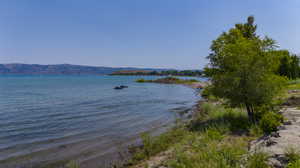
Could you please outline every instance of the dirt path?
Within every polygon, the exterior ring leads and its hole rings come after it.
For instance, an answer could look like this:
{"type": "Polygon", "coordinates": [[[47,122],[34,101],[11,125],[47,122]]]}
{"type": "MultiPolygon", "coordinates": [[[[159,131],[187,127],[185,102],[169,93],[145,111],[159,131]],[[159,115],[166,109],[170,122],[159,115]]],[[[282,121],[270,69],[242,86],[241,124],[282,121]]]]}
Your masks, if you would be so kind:
{"type": "Polygon", "coordinates": [[[281,111],[286,120],[285,121],[283,125],[279,127],[279,130],[275,133],[270,134],[272,135],[265,136],[251,143],[251,147],[250,151],[253,152],[259,151],[266,152],[270,157],[269,161],[270,165],[276,168],[280,168],[287,164],[287,158],[285,157],[285,153],[289,150],[291,149],[300,150],[300,111],[297,107],[293,107],[289,106],[284,108],[281,111]]]}

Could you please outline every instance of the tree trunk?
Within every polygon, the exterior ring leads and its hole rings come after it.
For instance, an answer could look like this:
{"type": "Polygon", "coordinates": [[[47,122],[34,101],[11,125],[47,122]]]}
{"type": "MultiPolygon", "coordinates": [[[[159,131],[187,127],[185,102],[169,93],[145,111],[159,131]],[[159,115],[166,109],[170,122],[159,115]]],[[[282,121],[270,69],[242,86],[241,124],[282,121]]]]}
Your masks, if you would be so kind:
{"type": "Polygon", "coordinates": [[[250,121],[254,123],[255,122],[254,115],[253,106],[248,104],[249,103],[244,104],[246,105],[246,107],[248,115],[250,121]]]}

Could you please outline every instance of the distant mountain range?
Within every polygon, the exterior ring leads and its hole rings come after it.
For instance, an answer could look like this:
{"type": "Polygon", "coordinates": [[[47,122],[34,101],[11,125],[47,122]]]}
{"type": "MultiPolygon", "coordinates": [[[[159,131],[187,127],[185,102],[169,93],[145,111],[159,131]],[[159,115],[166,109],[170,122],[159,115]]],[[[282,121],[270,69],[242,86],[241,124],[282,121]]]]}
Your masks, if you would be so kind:
{"type": "Polygon", "coordinates": [[[137,70],[146,71],[158,71],[169,70],[167,69],[162,69],[146,68],[118,67],[107,67],[85,66],[80,65],[62,64],[49,65],[29,64],[0,64],[0,74],[68,74],[73,75],[86,74],[103,75],[112,74],[113,72],[120,71],[129,71],[133,70],[133,71],[137,70]]]}

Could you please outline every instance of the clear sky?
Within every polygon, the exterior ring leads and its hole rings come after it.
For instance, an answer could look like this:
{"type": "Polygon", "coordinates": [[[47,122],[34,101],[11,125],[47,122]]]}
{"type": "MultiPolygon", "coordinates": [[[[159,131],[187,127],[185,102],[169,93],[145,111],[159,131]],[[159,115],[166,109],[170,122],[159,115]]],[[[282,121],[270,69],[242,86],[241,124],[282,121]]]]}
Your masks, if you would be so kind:
{"type": "Polygon", "coordinates": [[[205,58],[209,53],[209,47],[212,41],[222,32],[227,30],[236,23],[245,21],[248,15],[254,15],[258,26],[259,34],[269,36],[275,39],[283,49],[288,49],[296,54],[300,54],[300,0],[0,0],[0,63],[23,63],[56,64],[64,63],[85,65],[104,66],[158,67],[163,68],[194,69],[202,68],[208,62],[205,58]]]}

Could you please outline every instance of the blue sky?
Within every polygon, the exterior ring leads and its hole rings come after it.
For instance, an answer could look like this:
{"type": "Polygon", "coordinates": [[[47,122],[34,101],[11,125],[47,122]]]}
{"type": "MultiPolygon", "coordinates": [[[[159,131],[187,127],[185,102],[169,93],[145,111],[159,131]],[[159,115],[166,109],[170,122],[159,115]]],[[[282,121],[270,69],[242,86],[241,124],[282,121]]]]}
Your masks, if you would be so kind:
{"type": "Polygon", "coordinates": [[[55,64],[64,63],[99,66],[117,66],[174,68],[183,69],[196,69],[204,67],[207,63],[206,57],[209,53],[209,47],[212,41],[221,33],[232,27],[235,23],[244,22],[249,15],[255,15],[259,34],[269,36],[276,40],[283,49],[288,49],[295,53],[300,54],[300,0],[171,0],[48,0],[0,0],[0,63],[24,63],[55,64]]]}

